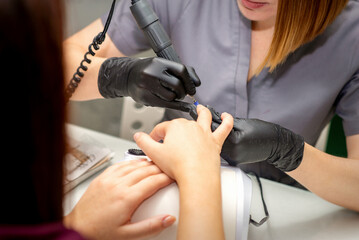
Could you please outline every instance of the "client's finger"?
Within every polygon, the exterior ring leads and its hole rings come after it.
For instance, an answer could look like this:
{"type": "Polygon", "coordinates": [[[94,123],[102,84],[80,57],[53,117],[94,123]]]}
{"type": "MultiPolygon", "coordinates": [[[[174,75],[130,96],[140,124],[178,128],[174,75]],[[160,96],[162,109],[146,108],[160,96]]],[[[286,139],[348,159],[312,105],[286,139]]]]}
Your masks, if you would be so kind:
{"type": "Polygon", "coordinates": [[[141,167],[147,166],[151,165],[151,163],[145,160],[140,159],[138,160],[134,160],[124,161],[117,163],[113,164],[113,165],[108,167],[101,175],[106,176],[104,175],[110,176],[115,174],[119,177],[120,177],[124,176],[137,169],[141,167]]]}
{"type": "Polygon", "coordinates": [[[174,182],[173,181],[169,176],[162,172],[162,173],[157,174],[149,176],[141,180],[141,181],[134,185],[132,187],[133,192],[136,197],[134,198],[142,199],[142,200],[146,199],[151,196],[159,190],[164,187],[165,187],[170,184],[174,182]]]}
{"type": "Polygon", "coordinates": [[[165,122],[160,123],[156,125],[149,135],[153,140],[158,142],[159,141],[163,140],[165,138],[168,127],[170,123],[169,121],[165,121],[165,122]]]}
{"type": "Polygon", "coordinates": [[[161,169],[157,168],[159,167],[154,164],[149,165],[151,166],[142,167],[135,170],[126,175],[126,178],[122,181],[128,184],[129,186],[134,185],[147,178],[148,177],[158,174],[162,173],[161,169]]]}
{"type": "Polygon", "coordinates": [[[170,226],[176,221],[176,217],[169,215],[159,215],[161,216],[157,216],[146,219],[139,222],[133,223],[128,224],[121,227],[121,232],[125,233],[126,236],[130,239],[139,239],[153,237],[159,234],[161,231],[170,226]]]}
{"type": "Polygon", "coordinates": [[[204,131],[209,131],[211,130],[210,125],[211,127],[212,117],[212,116],[209,110],[205,107],[201,105],[198,105],[197,107],[197,111],[198,115],[197,122],[201,127],[204,131]]]}
{"type": "Polygon", "coordinates": [[[162,129],[162,127],[157,127],[157,126],[162,125],[163,125],[164,128],[164,124],[158,124],[155,128],[152,132],[151,134],[154,134],[154,137],[151,136],[145,133],[139,132],[134,135],[134,139],[136,143],[139,147],[149,158],[153,160],[151,156],[157,156],[162,153],[161,152],[161,146],[162,144],[158,142],[160,137],[158,137],[165,133],[165,130],[162,129]],[[156,131],[156,132],[153,131],[157,130],[156,131]]]}
{"type": "Polygon", "coordinates": [[[222,122],[218,127],[213,133],[213,135],[221,145],[222,145],[229,134],[233,127],[233,118],[230,114],[226,113],[222,113],[221,117],[222,121],[222,122]]]}

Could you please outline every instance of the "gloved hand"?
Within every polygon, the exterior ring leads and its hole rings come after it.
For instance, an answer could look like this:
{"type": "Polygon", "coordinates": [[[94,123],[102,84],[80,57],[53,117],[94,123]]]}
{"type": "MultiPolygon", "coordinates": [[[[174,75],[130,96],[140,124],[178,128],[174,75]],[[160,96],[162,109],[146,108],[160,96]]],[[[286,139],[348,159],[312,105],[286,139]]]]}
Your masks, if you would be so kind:
{"type": "MultiPolygon", "coordinates": [[[[239,166],[240,164],[260,162],[261,161],[266,161],[282,171],[291,171],[297,168],[302,161],[304,148],[304,138],[301,136],[279,125],[256,119],[234,118],[234,125],[232,131],[227,138],[222,148],[221,157],[233,166],[239,166]]],[[[207,106],[210,110],[212,114],[212,131],[218,127],[221,122],[220,114],[216,112],[213,108],[207,106]]],[[[197,118],[197,113],[192,109],[189,114],[195,119],[197,118]]]]}
{"type": "Polygon", "coordinates": [[[201,83],[193,68],[161,58],[154,58],[138,59],[126,57],[114,57],[106,60],[101,66],[98,76],[98,87],[101,94],[104,98],[111,98],[129,96],[139,103],[150,106],[169,108],[189,112],[188,103],[177,101],[184,98],[186,94],[193,95],[196,93],[196,89],[201,83]]]}

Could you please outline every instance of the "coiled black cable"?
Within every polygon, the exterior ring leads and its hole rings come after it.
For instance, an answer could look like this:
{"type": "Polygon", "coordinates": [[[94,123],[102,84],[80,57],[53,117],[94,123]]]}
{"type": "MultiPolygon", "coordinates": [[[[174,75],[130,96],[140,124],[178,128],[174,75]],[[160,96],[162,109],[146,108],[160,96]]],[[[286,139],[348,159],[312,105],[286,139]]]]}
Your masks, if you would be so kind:
{"type": "Polygon", "coordinates": [[[89,45],[88,50],[85,54],[83,59],[80,64],[66,88],[65,91],[66,102],[68,102],[72,95],[75,91],[81,81],[81,79],[84,75],[84,74],[88,69],[88,67],[84,65],[85,63],[90,64],[91,60],[89,59],[89,55],[94,56],[96,51],[99,50],[100,46],[98,45],[101,45],[105,39],[106,34],[111,21],[115,6],[117,0],[113,0],[110,11],[105,24],[104,29],[104,30],[97,35],[93,40],[93,42],[89,45]]]}

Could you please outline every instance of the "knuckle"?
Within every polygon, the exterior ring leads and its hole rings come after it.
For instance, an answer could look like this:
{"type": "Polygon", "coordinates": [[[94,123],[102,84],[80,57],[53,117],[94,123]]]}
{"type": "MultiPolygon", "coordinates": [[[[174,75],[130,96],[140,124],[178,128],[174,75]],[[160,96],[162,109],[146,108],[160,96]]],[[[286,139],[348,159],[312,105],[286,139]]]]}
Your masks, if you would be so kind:
{"type": "Polygon", "coordinates": [[[159,231],[157,230],[161,229],[162,225],[160,221],[156,220],[151,220],[153,221],[149,221],[148,224],[147,228],[149,233],[153,233],[159,231]]]}
{"type": "Polygon", "coordinates": [[[179,123],[183,122],[183,120],[179,118],[177,119],[175,119],[171,120],[171,123],[174,124],[181,124],[179,123]]]}
{"type": "Polygon", "coordinates": [[[194,125],[195,127],[196,123],[195,121],[190,121],[186,119],[182,118],[178,119],[175,120],[177,125],[180,126],[188,125],[193,127],[194,125]]]}
{"type": "Polygon", "coordinates": [[[179,64],[179,68],[178,68],[180,73],[185,73],[187,77],[188,76],[189,76],[186,66],[182,64],[179,64]]]}
{"type": "Polygon", "coordinates": [[[131,191],[126,194],[127,195],[119,194],[117,198],[118,199],[123,201],[127,201],[132,204],[137,205],[137,203],[143,200],[142,192],[136,191],[131,191]]]}
{"type": "Polygon", "coordinates": [[[124,203],[124,202],[129,203],[125,205],[131,206],[130,205],[130,203],[134,202],[132,201],[131,200],[131,196],[130,198],[131,194],[130,193],[126,194],[125,195],[125,191],[117,191],[113,193],[115,197],[115,199],[119,202],[124,203]]]}
{"type": "Polygon", "coordinates": [[[161,171],[156,165],[152,164],[146,168],[146,172],[150,174],[156,174],[161,172],[161,171]]]}
{"type": "Polygon", "coordinates": [[[146,178],[150,176],[155,174],[160,173],[160,169],[155,165],[152,163],[149,165],[147,165],[140,167],[139,168],[134,171],[136,171],[142,176],[144,177],[142,178],[146,178]]]}
{"type": "Polygon", "coordinates": [[[154,181],[152,182],[158,183],[156,184],[160,185],[164,183],[167,183],[171,181],[171,178],[167,175],[164,173],[160,173],[153,176],[153,178],[154,181]]]}
{"type": "Polygon", "coordinates": [[[91,183],[92,186],[96,189],[112,190],[113,189],[113,185],[110,180],[109,182],[107,179],[108,178],[97,177],[99,178],[94,179],[91,183]]]}
{"type": "Polygon", "coordinates": [[[183,88],[182,90],[183,86],[182,88],[182,82],[176,78],[174,76],[174,80],[172,84],[173,88],[177,90],[181,90],[182,92],[183,88]]]}
{"type": "Polygon", "coordinates": [[[227,121],[223,121],[222,123],[227,130],[232,129],[233,128],[233,124],[231,122],[227,121]]]}

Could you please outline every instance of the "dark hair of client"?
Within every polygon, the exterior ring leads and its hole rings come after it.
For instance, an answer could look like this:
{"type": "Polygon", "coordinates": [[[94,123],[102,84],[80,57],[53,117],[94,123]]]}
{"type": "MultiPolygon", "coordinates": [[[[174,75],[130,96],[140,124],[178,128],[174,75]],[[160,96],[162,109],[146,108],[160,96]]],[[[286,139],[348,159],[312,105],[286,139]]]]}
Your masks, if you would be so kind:
{"type": "Polygon", "coordinates": [[[2,89],[2,102],[3,142],[0,179],[1,185],[0,208],[1,206],[0,224],[36,224],[61,220],[63,215],[62,205],[63,195],[63,160],[65,152],[65,132],[64,123],[66,119],[64,89],[62,49],[63,33],[62,25],[63,17],[61,0],[0,0],[0,46],[2,89]]]}

